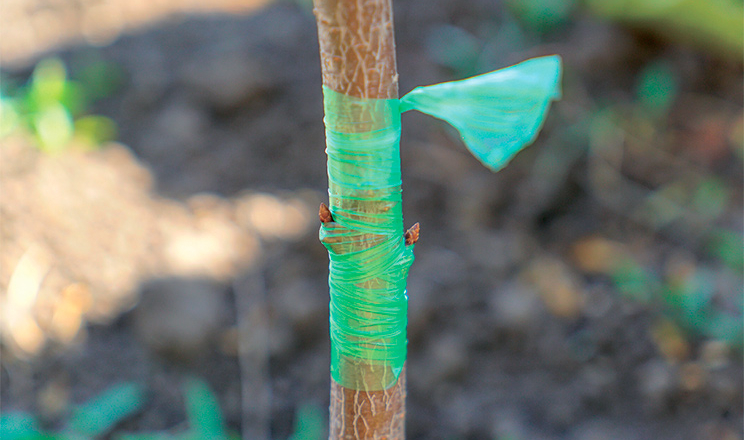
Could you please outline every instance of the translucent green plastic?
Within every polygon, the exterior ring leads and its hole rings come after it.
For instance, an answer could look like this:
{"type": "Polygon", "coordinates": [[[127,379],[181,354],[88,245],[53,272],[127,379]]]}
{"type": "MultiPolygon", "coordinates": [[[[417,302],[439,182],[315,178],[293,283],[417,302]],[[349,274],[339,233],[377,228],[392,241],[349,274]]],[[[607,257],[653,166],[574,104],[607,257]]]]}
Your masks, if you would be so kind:
{"type": "Polygon", "coordinates": [[[403,232],[399,143],[400,135],[399,100],[358,99],[341,94],[324,87],[324,98],[330,205],[334,223],[321,225],[320,239],[327,247],[330,257],[329,276],[330,298],[331,371],[334,381],[348,388],[371,390],[385,389],[395,384],[406,358],[406,332],[407,312],[406,281],[408,270],[413,260],[413,246],[405,246],[403,232]]]}
{"type": "Polygon", "coordinates": [[[547,56],[528,60],[516,65],[463,80],[416,88],[401,99],[401,112],[414,109],[446,121],[458,130],[465,144],[472,154],[493,171],[497,171],[507,164],[520,150],[534,141],[545,118],[550,102],[560,98],[561,61],[559,56],[547,56]]]}
{"type": "Polygon", "coordinates": [[[401,201],[400,144],[400,113],[414,109],[447,121],[458,129],[466,145],[477,158],[492,170],[499,170],[522,148],[536,138],[551,100],[559,98],[560,58],[553,56],[530,60],[508,68],[464,80],[416,88],[400,100],[363,99],[347,96],[324,87],[324,98],[330,206],[334,222],[321,225],[320,236],[329,253],[331,372],[333,380],[347,388],[370,390],[386,389],[395,384],[406,360],[406,336],[407,314],[406,278],[413,259],[413,245],[405,246],[401,201]]]}

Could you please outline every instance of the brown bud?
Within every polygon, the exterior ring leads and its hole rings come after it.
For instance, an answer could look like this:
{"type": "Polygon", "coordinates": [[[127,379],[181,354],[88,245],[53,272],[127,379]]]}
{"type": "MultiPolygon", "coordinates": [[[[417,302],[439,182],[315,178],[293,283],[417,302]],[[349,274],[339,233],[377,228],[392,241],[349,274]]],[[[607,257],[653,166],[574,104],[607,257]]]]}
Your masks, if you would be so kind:
{"type": "Polygon", "coordinates": [[[326,204],[322,203],[320,204],[319,213],[319,218],[321,222],[322,223],[326,223],[333,222],[333,220],[331,212],[329,208],[326,204]]]}
{"type": "Polygon", "coordinates": [[[420,226],[418,222],[406,231],[404,235],[405,239],[405,244],[408,245],[414,244],[418,241],[420,233],[420,226]]]}

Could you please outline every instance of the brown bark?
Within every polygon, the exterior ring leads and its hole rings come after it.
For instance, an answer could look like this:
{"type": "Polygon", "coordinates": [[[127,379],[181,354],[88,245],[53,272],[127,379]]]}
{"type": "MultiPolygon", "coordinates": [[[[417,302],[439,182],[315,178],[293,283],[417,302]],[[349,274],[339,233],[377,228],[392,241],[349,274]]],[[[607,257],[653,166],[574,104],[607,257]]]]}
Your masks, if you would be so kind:
{"type": "Polygon", "coordinates": [[[342,386],[331,379],[331,390],[329,432],[329,439],[334,440],[373,440],[401,440],[405,438],[405,399],[406,395],[405,372],[405,367],[394,386],[386,390],[372,391],[356,390],[342,386]]]}
{"type": "MultiPolygon", "coordinates": [[[[314,0],[314,11],[317,19],[323,79],[323,85],[337,92],[360,98],[398,99],[398,78],[396,66],[391,0],[314,0]]],[[[371,391],[344,387],[331,379],[330,440],[373,439],[399,440],[404,438],[405,404],[405,367],[393,387],[382,390],[371,391]]],[[[362,378],[373,370],[372,366],[349,362],[350,368],[356,368],[348,374],[362,378]]],[[[321,208],[322,221],[332,221],[330,214],[321,208]]],[[[373,212],[377,207],[362,207],[361,212],[373,212]]]]}
{"type": "Polygon", "coordinates": [[[398,78],[396,64],[391,0],[314,0],[314,11],[317,18],[323,79],[323,84],[340,93],[361,98],[398,99],[398,78]]]}

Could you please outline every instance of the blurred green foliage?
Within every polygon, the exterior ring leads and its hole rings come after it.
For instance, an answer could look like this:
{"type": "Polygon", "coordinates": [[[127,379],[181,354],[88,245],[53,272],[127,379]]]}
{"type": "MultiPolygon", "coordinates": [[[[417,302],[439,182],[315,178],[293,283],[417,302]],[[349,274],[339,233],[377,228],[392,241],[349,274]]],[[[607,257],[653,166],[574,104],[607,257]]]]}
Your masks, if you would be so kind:
{"type": "Polygon", "coordinates": [[[708,238],[707,243],[708,252],[723,262],[732,270],[740,274],[744,272],[744,236],[736,232],[723,229],[717,229],[712,232],[708,238]]]}
{"type": "Polygon", "coordinates": [[[648,27],[653,30],[661,30],[679,39],[686,40],[704,47],[741,59],[744,48],[744,6],[740,0],[584,0],[589,8],[598,15],[606,18],[648,27]]]}
{"type": "Polygon", "coordinates": [[[533,31],[541,33],[553,30],[567,22],[578,4],[582,4],[593,13],[604,18],[643,27],[655,32],[661,32],[677,40],[682,40],[736,59],[741,59],[744,48],[744,3],[740,0],[583,0],[583,3],[576,0],[507,0],[507,5],[516,18],[525,26],[533,31]]]}
{"type": "Polygon", "coordinates": [[[93,148],[116,137],[116,124],[109,118],[85,114],[91,103],[112,93],[118,84],[118,72],[111,64],[100,61],[88,62],[80,71],[80,80],[69,79],[65,65],[57,58],[47,58],[37,64],[30,78],[26,84],[18,86],[11,80],[3,78],[0,90],[0,139],[20,129],[32,134],[41,150],[48,152],[58,152],[69,146],[74,139],[78,145],[93,148]]]}
{"type": "Polygon", "coordinates": [[[716,294],[715,274],[704,268],[699,267],[682,276],[670,276],[660,277],[655,273],[634,260],[629,258],[621,260],[610,275],[618,291],[635,300],[645,303],[655,303],[666,317],[693,337],[700,337],[723,342],[735,349],[742,350],[744,330],[741,312],[743,305],[741,295],[734,295],[737,304],[720,304],[720,298],[716,294]]]}
{"type": "Polygon", "coordinates": [[[652,116],[659,118],[667,115],[670,108],[677,96],[678,92],[678,78],[671,66],[663,61],[658,61],[645,66],[639,76],[636,92],[637,103],[647,112],[652,116]]]}
{"type": "Polygon", "coordinates": [[[183,390],[185,399],[188,429],[178,433],[164,432],[125,434],[119,434],[112,436],[116,440],[237,440],[241,437],[237,433],[228,431],[216,397],[210,387],[201,379],[191,378],[186,381],[183,390]]]}
{"type": "Polygon", "coordinates": [[[220,439],[227,439],[228,437],[224,421],[216,397],[205,382],[197,379],[189,379],[185,386],[185,395],[187,416],[193,431],[193,435],[189,438],[220,439]]]}
{"type": "Polygon", "coordinates": [[[685,338],[699,338],[720,341],[741,351],[743,345],[742,300],[744,293],[740,278],[744,272],[744,239],[740,231],[731,230],[731,208],[735,194],[734,186],[740,182],[714,172],[688,158],[676,161],[680,156],[672,143],[670,115],[680,93],[680,76],[665,59],[650,62],[642,68],[636,79],[633,100],[611,102],[605,107],[593,112],[587,135],[589,147],[589,189],[604,206],[646,228],[650,233],[669,236],[686,247],[695,253],[682,271],[661,273],[629,255],[615,256],[610,269],[605,272],[616,290],[624,296],[660,311],[663,319],[678,328],[685,338]],[[653,163],[666,175],[638,172],[638,165],[653,163]]]}
{"type": "MultiPolygon", "coordinates": [[[[623,257],[615,264],[611,271],[610,276],[617,290],[628,297],[643,303],[655,304],[664,315],[693,337],[701,337],[724,342],[731,347],[741,350],[743,346],[744,326],[742,319],[743,297],[742,292],[722,296],[717,294],[717,278],[721,275],[704,266],[693,266],[679,273],[670,273],[662,277],[630,257],[623,257]]],[[[742,240],[741,235],[725,232],[733,240],[726,245],[733,245],[734,235],[738,244],[738,267],[732,271],[732,277],[741,274],[744,268],[741,264],[742,240]]]]}
{"type": "Polygon", "coordinates": [[[294,426],[294,434],[288,440],[323,440],[325,432],[325,418],[324,411],[317,406],[309,404],[301,406],[297,411],[294,426]]]}
{"type": "Polygon", "coordinates": [[[30,414],[22,412],[11,412],[0,416],[0,437],[4,440],[82,440],[99,438],[108,432],[120,422],[131,415],[141,410],[144,402],[144,394],[142,388],[130,382],[114,386],[86,403],[73,408],[71,415],[64,428],[58,432],[49,432],[42,429],[41,424],[37,418],[30,414]]]}
{"type": "MultiPolygon", "coordinates": [[[[90,400],[71,409],[69,418],[64,424],[62,429],[55,432],[44,429],[38,417],[26,412],[6,412],[0,416],[0,440],[90,440],[104,438],[111,438],[115,440],[237,440],[241,438],[239,434],[228,430],[216,396],[206,382],[200,379],[189,378],[183,388],[188,428],[181,432],[119,433],[109,434],[119,423],[143,409],[145,404],[145,394],[142,387],[133,383],[125,383],[113,386],[90,400]]],[[[325,413],[316,405],[307,404],[300,407],[296,413],[294,433],[288,440],[321,440],[325,433],[325,413]]]]}
{"type": "MultiPolygon", "coordinates": [[[[10,412],[0,417],[0,439],[7,440],[92,440],[106,437],[115,426],[127,418],[143,409],[145,402],[143,388],[130,382],[114,386],[91,400],[72,409],[69,420],[64,424],[64,428],[57,432],[52,432],[42,429],[40,421],[34,415],[23,412],[10,412]]],[[[185,432],[175,433],[168,432],[125,434],[114,434],[110,437],[119,440],[236,440],[241,437],[236,433],[228,432],[215,395],[204,381],[191,378],[184,384],[184,394],[189,428],[185,432]]]]}
{"type": "Polygon", "coordinates": [[[119,386],[114,387],[74,409],[68,423],[69,431],[81,434],[85,438],[96,438],[107,432],[114,426],[125,418],[142,408],[144,393],[140,386],[130,383],[126,383],[119,386]]]}
{"type": "Polygon", "coordinates": [[[506,3],[510,10],[518,19],[532,30],[539,33],[550,31],[557,28],[568,20],[576,6],[576,0],[507,0],[506,3]]]}
{"type": "Polygon", "coordinates": [[[669,311],[672,316],[681,327],[689,332],[715,340],[723,341],[733,347],[741,349],[743,332],[741,318],[742,303],[740,294],[735,297],[740,303],[717,305],[715,296],[716,290],[715,275],[706,269],[698,269],[682,277],[668,279],[662,294],[669,311]]]}

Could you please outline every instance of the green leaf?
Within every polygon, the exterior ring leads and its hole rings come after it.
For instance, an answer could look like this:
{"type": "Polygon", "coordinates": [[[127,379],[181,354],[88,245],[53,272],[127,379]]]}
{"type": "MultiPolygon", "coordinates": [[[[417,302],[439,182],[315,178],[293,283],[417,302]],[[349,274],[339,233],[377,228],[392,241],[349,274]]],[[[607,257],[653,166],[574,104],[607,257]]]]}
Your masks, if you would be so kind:
{"type": "Polygon", "coordinates": [[[57,58],[50,58],[40,61],[36,66],[32,75],[31,84],[31,89],[28,94],[39,107],[60,101],[63,95],[67,78],[66,70],[62,61],[57,58]]]}
{"type": "Polygon", "coordinates": [[[41,149],[48,152],[60,151],[68,144],[72,137],[73,131],[73,124],[71,116],[65,107],[58,103],[48,105],[44,110],[35,114],[33,118],[33,125],[35,129],[41,149]]]}
{"type": "Polygon", "coordinates": [[[73,115],[83,114],[89,104],[86,92],[81,84],[68,79],[66,69],[63,63],[58,58],[49,58],[41,61],[36,67],[29,84],[26,88],[20,90],[24,95],[25,107],[29,113],[33,113],[43,111],[49,107],[61,105],[65,107],[67,111],[73,115]]]}
{"type": "Polygon", "coordinates": [[[226,438],[226,432],[220,408],[215,395],[204,381],[192,378],[188,380],[185,386],[185,391],[186,409],[189,421],[193,430],[198,434],[197,438],[207,440],[216,440],[226,438]]]}
{"type": "Polygon", "coordinates": [[[294,426],[294,433],[290,436],[289,440],[321,440],[324,436],[324,425],[325,427],[324,413],[320,408],[314,405],[307,404],[300,407],[297,411],[294,426]]]}
{"type": "Polygon", "coordinates": [[[721,0],[585,0],[585,4],[598,15],[611,19],[636,23],[658,32],[669,33],[680,40],[692,42],[704,48],[715,50],[728,55],[740,63],[744,42],[742,35],[744,28],[744,8],[741,1],[721,0]]]}
{"type": "Polygon", "coordinates": [[[71,81],[66,81],[61,95],[58,101],[74,116],[76,116],[86,112],[89,104],[86,92],[79,83],[71,81]]]}
{"type": "Polygon", "coordinates": [[[660,117],[667,114],[678,93],[678,81],[677,76],[674,71],[668,64],[661,62],[656,62],[648,65],[644,68],[639,77],[636,95],[641,105],[651,114],[656,117],[660,117]]]}
{"type": "Polygon", "coordinates": [[[3,138],[13,132],[18,126],[20,122],[20,117],[16,108],[17,104],[15,100],[0,96],[0,138],[3,138]]]}
{"type": "Polygon", "coordinates": [[[144,393],[141,386],[131,383],[125,383],[110,388],[98,396],[76,408],[68,424],[68,430],[73,433],[93,437],[101,435],[107,432],[124,419],[141,409],[144,399],[144,393]]]}
{"type": "Polygon", "coordinates": [[[659,280],[650,272],[632,259],[627,258],[622,260],[612,272],[611,277],[616,288],[623,294],[643,303],[647,303],[651,300],[654,293],[658,291],[660,284],[659,280]]]}
{"type": "Polygon", "coordinates": [[[517,18],[531,28],[538,31],[547,31],[556,28],[567,20],[575,6],[575,0],[508,0],[507,5],[517,18]]]}
{"type": "Polygon", "coordinates": [[[99,146],[103,143],[111,141],[115,139],[117,134],[117,127],[115,122],[109,118],[102,116],[85,116],[74,121],[74,131],[76,139],[92,147],[99,146]]]}
{"type": "Polygon", "coordinates": [[[686,278],[680,281],[678,286],[671,287],[673,291],[668,297],[676,299],[673,304],[677,309],[681,322],[686,328],[699,334],[704,332],[703,331],[711,319],[712,312],[711,301],[715,292],[714,276],[707,271],[703,270],[697,270],[686,278]]]}
{"type": "Polygon", "coordinates": [[[7,440],[18,440],[38,437],[42,434],[37,421],[31,414],[20,412],[11,412],[0,417],[0,439],[7,440]]]}

